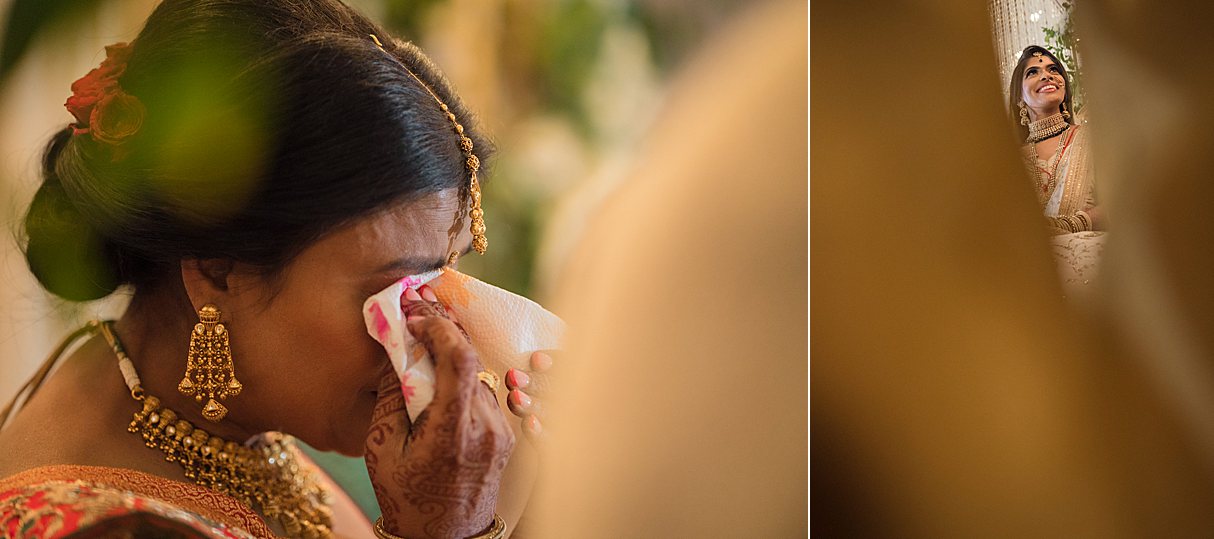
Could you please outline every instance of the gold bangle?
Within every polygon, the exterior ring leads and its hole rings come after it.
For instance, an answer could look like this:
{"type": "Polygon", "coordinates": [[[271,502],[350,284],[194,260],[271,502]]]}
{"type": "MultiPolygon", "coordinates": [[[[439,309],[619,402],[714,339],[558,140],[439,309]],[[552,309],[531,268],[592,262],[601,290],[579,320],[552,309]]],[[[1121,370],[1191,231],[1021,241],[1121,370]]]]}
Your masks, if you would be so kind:
{"type": "Polygon", "coordinates": [[[1094,229],[1091,222],[1090,218],[1087,213],[1081,210],[1075,214],[1076,217],[1080,222],[1082,226],[1085,231],[1094,229]]]}
{"type": "Polygon", "coordinates": [[[1061,217],[1049,217],[1051,223],[1055,228],[1064,233],[1073,233],[1074,231],[1069,222],[1065,218],[1061,217]]]}
{"type": "Polygon", "coordinates": [[[395,535],[387,531],[383,528],[383,519],[381,514],[375,522],[373,530],[377,538],[382,539],[405,539],[405,538],[395,535]]]}
{"type": "MultiPolygon", "coordinates": [[[[488,529],[480,534],[473,536],[467,539],[503,539],[505,530],[505,524],[503,519],[495,513],[493,517],[493,521],[488,529]]],[[[376,536],[380,539],[406,539],[393,534],[384,529],[382,515],[375,522],[373,530],[376,536]]]]}

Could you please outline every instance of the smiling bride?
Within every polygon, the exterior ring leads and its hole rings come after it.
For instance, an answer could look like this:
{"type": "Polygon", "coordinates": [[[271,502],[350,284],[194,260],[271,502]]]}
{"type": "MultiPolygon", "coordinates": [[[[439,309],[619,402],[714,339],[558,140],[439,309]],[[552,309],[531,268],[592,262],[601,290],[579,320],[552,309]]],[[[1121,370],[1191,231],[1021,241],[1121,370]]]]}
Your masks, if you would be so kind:
{"type": "Polygon", "coordinates": [[[1023,139],[1022,154],[1034,180],[1035,191],[1053,237],[1051,241],[1058,264],[1063,285],[1068,294],[1081,294],[1094,277],[1103,241],[1103,232],[1107,219],[1097,202],[1089,152],[1087,130],[1075,119],[1072,91],[1065,67],[1048,49],[1032,44],[1024,49],[1011,77],[1009,96],[1013,124],[1019,136],[1023,139]]]}

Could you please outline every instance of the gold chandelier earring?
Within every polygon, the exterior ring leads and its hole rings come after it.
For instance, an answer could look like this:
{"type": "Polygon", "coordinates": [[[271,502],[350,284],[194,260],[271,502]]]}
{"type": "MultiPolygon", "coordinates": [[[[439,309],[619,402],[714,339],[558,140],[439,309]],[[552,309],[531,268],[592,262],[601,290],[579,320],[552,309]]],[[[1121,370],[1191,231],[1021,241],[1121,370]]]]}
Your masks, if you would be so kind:
{"type": "Polygon", "coordinates": [[[198,311],[199,323],[195,325],[191,335],[185,375],[177,387],[179,391],[201,403],[206,399],[202,412],[204,418],[213,422],[219,422],[228,412],[227,408],[217,401],[240,394],[242,386],[235,375],[228,333],[224,325],[220,321],[220,311],[212,304],[206,304],[198,311]]]}
{"type": "Polygon", "coordinates": [[[1070,119],[1072,117],[1071,113],[1067,110],[1065,102],[1060,106],[1062,116],[1066,119],[1070,119]]]}
{"type": "Polygon", "coordinates": [[[1026,126],[1030,124],[1028,109],[1025,103],[1022,100],[1019,104],[1019,110],[1020,124],[1026,126]]]}

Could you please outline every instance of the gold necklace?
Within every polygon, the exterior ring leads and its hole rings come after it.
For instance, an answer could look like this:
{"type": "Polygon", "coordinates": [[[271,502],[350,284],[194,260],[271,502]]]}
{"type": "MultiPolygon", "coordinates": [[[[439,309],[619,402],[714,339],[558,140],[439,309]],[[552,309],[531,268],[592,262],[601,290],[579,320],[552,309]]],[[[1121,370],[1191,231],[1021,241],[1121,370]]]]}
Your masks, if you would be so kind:
{"type": "Polygon", "coordinates": [[[146,445],[164,452],[166,460],[181,465],[187,478],[202,486],[231,496],[251,507],[259,507],[267,518],[276,520],[290,536],[312,539],[330,538],[332,522],[328,493],[311,471],[302,466],[298,448],[292,437],[278,433],[267,433],[253,446],[242,445],[210,434],[178,416],[174,411],[161,406],[158,398],[145,394],[132,363],[114,332],[109,320],[96,323],[119,361],[119,365],[132,396],[144,405],[128,426],[128,431],[141,435],[146,445]]]}
{"type": "Polygon", "coordinates": [[[1045,164],[1046,171],[1039,166],[1039,155],[1036,149],[1036,142],[1029,142],[1025,157],[1026,163],[1032,172],[1039,202],[1044,206],[1051,196],[1057,184],[1057,171],[1065,145],[1066,133],[1070,126],[1069,124],[1064,124],[1055,152],[1045,164]]]}
{"type": "Polygon", "coordinates": [[[1063,114],[1059,113],[1036,121],[1030,122],[1028,126],[1029,132],[1026,142],[1031,143],[1036,143],[1054,136],[1062,132],[1070,125],[1062,115],[1063,114]]]}

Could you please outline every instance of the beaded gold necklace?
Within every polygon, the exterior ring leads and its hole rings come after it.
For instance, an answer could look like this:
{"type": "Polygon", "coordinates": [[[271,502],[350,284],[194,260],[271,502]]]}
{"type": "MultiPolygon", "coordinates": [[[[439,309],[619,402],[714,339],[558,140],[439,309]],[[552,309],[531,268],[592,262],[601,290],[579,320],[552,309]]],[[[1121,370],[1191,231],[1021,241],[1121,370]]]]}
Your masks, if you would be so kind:
{"type": "Polygon", "coordinates": [[[313,539],[331,538],[332,521],[328,493],[311,471],[300,465],[299,450],[292,437],[277,433],[266,433],[254,445],[242,445],[210,434],[178,416],[174,411],[161,406],[158,398],[145,394],[132,363],[112,329],[112,322],[105,321],[96,323],[119,362],[119,366],[133,398],[142,402],[142,409],[136,413],[128,428],[129,432],[141,435],[146,445],[164,452],[166,461],[180,464],[187,478],[202,486],[231,496],[251,507],[259,507],[267,518],[277,521],[289,536],[313,539]]]}
{"type": "Polygon", "coordinates": [[[1051,197],[1057,183],[1057,174],[1062,155],[1066,147],[1067,131],[1071,124],[1063,123],[1063,129],[1058,133],[1061,137],[1058,141],[1055,151],[1049,160],[1045,162],[1044,171],[1041,165],[1040,157],[1037,151],[1035,142],[1028,142],[1027,150],[1024,154],[1026,163],[1032,173],[1039,203],[1044,206],[1051,197]]]}

